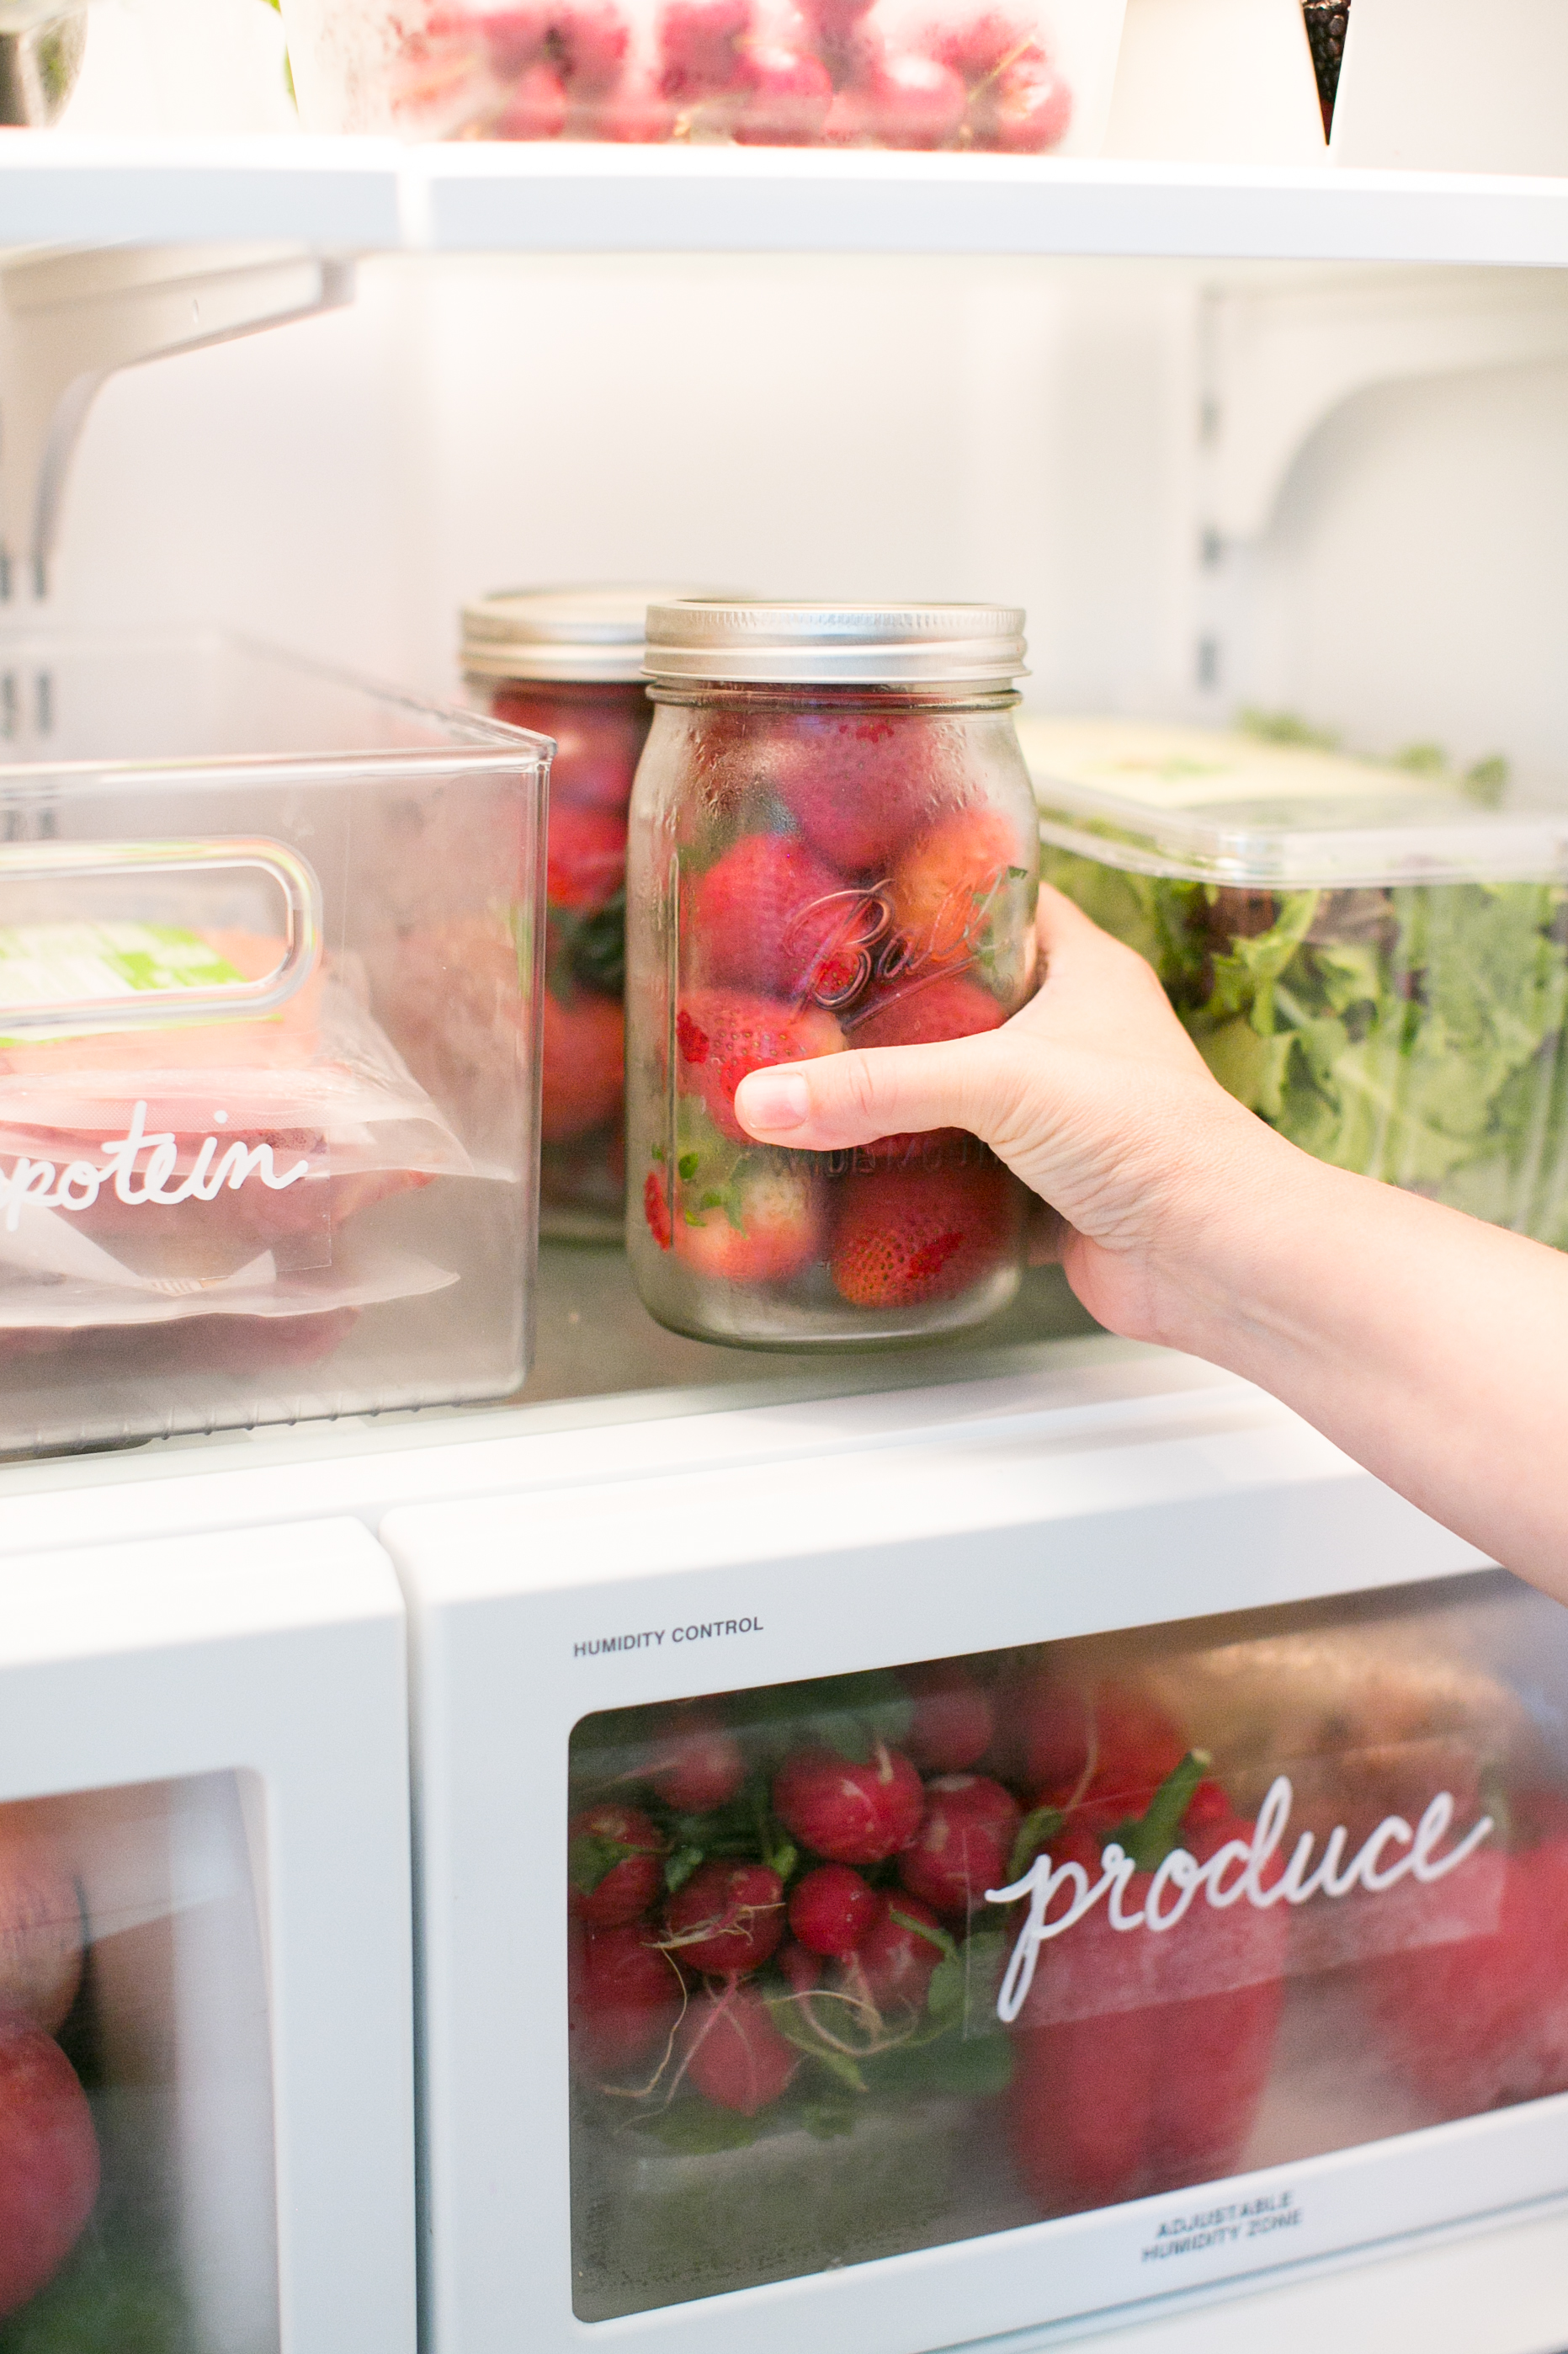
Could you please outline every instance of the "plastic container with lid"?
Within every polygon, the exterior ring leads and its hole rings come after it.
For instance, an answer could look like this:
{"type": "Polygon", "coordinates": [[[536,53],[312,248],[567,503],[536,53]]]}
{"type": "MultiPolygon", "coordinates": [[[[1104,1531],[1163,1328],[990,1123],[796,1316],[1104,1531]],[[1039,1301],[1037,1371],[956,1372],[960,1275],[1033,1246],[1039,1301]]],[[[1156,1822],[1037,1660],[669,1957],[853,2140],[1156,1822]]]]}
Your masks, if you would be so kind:
{"type": "Polygon", "coordinates": [[[533,10],[462,0],[281,0],[293,80],[306,129],[434,138],[802,146],[1094,155],[1105,136],[1126,0],[558,0],[533,10]]]}
{"type": "Polygon", "coordinates": [[[555,1239],[620,1241],[624,1218],[623,1023],[627,812],[634,774],[652,716],[641,670],[648,605],[686,593],[673,588],[611,586],[496,592],[463,607],[462,665],[470,691],[493,717],[554,737],[547,863],[541,1128],[540,1219],[542,1231],[555,1239]]]}
{"type": "Polygon", "coordinates": [[[849,1152],[817,1154],[758,1147],[737,1124],[734,1092],[748,1070],[862,1045],[907,1044],[993,1029],[1033,992],[1037,850],[1033,801],[1012,717],[1023,656],[1022,613],[998,607],[690,602],[650,610],[647,668],[657,712],[634,791],[629,863],[628,1239],[639,1293],[661,1322],[699,1337],[763,1347],[897,1340],[978,1322],[1012,1297],[1022,1267],[1022,1189],[976,1139],[955,1129],[887,1138],[849,1152]]]}
{"type": "Polygon", "coordinates": [[[1485,768],[1466,781],[1423,774],[1199,729],[1108,720],[1029,721],[1022,731],[1042,812],[1044,876],[1152,963],[1209,1066],[1230,1091],[1296,1143],[1327,1161],[1404,1186],[1561,1247],[1568,1246],[1568,801],[1527,802],[1485,768]]]}
{"type": "Polygon", "coordinates": [[[0,1449],[28,1449],[506,1395],[526,1372],[534,1250],[541,822],[550,748],[544,741],[217,637],[12,641],[0,667],[9,756],[0,769],[0,1449]]]}

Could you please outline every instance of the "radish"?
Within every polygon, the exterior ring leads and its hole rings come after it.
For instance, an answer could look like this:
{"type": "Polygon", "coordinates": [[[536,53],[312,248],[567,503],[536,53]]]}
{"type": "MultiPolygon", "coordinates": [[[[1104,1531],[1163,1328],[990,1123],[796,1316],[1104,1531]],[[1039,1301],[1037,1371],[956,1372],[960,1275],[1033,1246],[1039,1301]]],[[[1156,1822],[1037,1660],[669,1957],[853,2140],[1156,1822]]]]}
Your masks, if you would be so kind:
{"type": "Polygon", "coordinates": [[[738,1977],[754,1970],[773,1955],[783,1939],[786,1926],[782,1882],[778,1872],[762,1864],[717,1859],[699,1866],[671,1898],[666,1908],[665,1948],[690,1969],[715,1976],[738,1977]]]}
{"type": "Polygon", "coordinates": [[[1012,1846],[1022,1819],[1019,1804],[1000,1783],[982,1776],[957,1774],[937,1778],[927,1787],[927,1811],[915,1842],[899,1857],[899,1876],[906,1889],[942,1913],[962,1915],[984,1903],[986,1890],[1006,1884],[1012,1846]]]}
{"type": "Polygon", "coordinates": [[[870,1761],[861,1764],[822,1748],[802,1749],[785,1760],[773,1784],[773,1809],[794,1838],[818,1854],[837,1863],[865,1864],[883,1861],[906,1846],[917,1831],[924,1809],[924,1792],[917,1773],[908,1758],[877,1742],[870,1761]]]}
{"type": "Polygon", "coordinates": [[[90,2106],[74,2071],[58,2043],[15,2013],[0,2021],[0,2316],[16,2312],[54,2276],[81,2233],[95,2203],[99,2184],[99,2155],[90,2106]]]}
{"type": "Polygon", "coordinates": [[[724,1807],[736,1796],[745,1777],[745,1760],[739,1743],[717,1718],[704,1711],[685,1712],[657,1745],[650,1773],[651,1785],[661,1800],[678,1813],[700,1816],[724,1807]]]}
{"type": "Polygon", "coordinates": [[[862,1973],[867,1991],[880,2011],[902,2003],[917,2011],[924,2009],[930,1979],[948,1944],[937,1914],[921,1900],[899,1891],[882,1899],[880,1914],[857,1947],[853,1966],[862,1973]]]}
{"type": "Polygon", "coordinates": [[[798,1884],[789,1902],[788,1921],[797,1941],[812,1955],[842,1958],[853,1953],[880,1912],[880,1898],[857,1872],[843,1864],[827,1863],[808,1872],[798,1884]]]}
{"type": "Polygon", "coordinates": [[[633,1923],[576,1934],[579,1941],[573,1954],[569,2018],[574,2051],[595,2074],[617,2072],[647,2057],[679,2020],[685,1985],[678,1963],[659,1946],[655,1930],[648,1924],[633,1923]]]}
{"type": "Polygon", "coordinates": [[[794,2073],[800,2056],[774,2025],[763,1997],[753,1988],[733,1984],[720,1990],[705,1990],[694,2003],[685,2032],[685,2071],[694,2086],[717,2105],[748,2117],[780,2096],[794,2073]]]}
{"type": "Polygon", "coordinates": [[[906,1745],[912,1759],[924,1772],[948,1774],[961,1772],[975,1766],[990,1747],[994,1718],[990,1694],[962,1671],[938,1665],[905,1670],[901,1679],[915,1702],[906,1745]]]}
{"type": "Polygon", "coordinates": [[[0,1809],[0,2010],[18,2013],[47,2032],[57,2031],[69,2011],[80,1980],[83,1942],[80,1903],[75,1881],[54,1840],[28,1819],[25,1806],[0,1809]]]}
{"type": "Polygon", "coordinates": [[[570,1909],[574,1914],[590,1927],[606,1928],[635,1920],[649,1909],[660,1893],[666,1843],[655,1822],[641,1811],[612,1802],[597,1806],[576,1816],[569,1826],[570,1909]]]}

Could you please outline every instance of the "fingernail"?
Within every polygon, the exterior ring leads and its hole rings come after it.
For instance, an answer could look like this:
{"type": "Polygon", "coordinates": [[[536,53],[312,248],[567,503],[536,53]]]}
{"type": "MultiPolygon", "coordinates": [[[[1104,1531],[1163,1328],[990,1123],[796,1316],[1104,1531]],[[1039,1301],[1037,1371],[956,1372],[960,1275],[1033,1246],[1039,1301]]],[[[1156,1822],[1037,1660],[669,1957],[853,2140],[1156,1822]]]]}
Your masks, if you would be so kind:
{"type": "Polygon", "coordinates": [[[808,1118],[810,1096],[807,1081],[797,1073],[770,1071],[753,1072],[743,1080],[736,1093],[736,1108],[744,1125],[753,1129],[778,1131],[798,1128],[808,1118]]]}

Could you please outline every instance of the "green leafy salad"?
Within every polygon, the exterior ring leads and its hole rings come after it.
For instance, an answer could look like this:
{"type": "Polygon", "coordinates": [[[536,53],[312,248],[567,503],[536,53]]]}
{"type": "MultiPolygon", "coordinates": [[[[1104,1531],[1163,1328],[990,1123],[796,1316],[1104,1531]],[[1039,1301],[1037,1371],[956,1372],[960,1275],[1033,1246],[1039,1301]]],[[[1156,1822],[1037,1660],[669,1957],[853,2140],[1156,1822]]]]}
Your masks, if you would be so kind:
{"type": "MultiPolygon", "coordinates": [[[[1051,842],[1050,789],[1042,788],[1047,818],[1043,875],[1151,963],[1211,1069],[1231,1093],[1315,1157],[1426,1193],[1478,1216],[1568,1248],[1568,885],[1560,879],[1402,881],[1371,886],[1250,888],[1118,864],[1115,840],[1107,837],[1106,860],[1051,842]]],[[[1499,764],[1489,762],[1469,785],[1469,801],[1491,799],[1499,764]]],[[[1111,832],[1078,806],[1071,832],[1111,832]]]]}

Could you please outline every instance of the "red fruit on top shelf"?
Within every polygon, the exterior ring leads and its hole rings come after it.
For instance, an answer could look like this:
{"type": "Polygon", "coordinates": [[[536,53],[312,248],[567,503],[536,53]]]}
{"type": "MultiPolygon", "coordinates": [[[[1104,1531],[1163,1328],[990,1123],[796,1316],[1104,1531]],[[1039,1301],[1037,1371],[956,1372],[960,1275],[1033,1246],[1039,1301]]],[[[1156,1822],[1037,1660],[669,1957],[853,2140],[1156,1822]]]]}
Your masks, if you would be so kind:
{"type": "Polygon", "coordinates": [[[988,83],[1022,59],[1042,55],[1033,24],[1009,18],[998,11],[990,11],[943,28],[932,46],[936,56],[959,74],[969,88],[988,83]]]}
{"type": "Polygon", "coordinates": [[[956,141],[964,122],[969,97],[961,78],[940,60],[913,53],[883,56],[874,51],[854,63],[842,78],[822,133],[822,143],[836,146],[868,145],[895,150],[922,152],[947,148],[956,141]]]}
{"type": "Polygon", "coordinates": [[[888,898],[895,923],[911,944],[917,962],[933,960],[954,963],[973,956],[980,947],[992,902],[1012,867],[1033,866],[1033,849],[1026,854],[1011,822],[996,808],[981,803],[948,815],[909,844],[895,865],[888,898]]]}
{"type": "Polygon", "coordinates": [[[535,141],[557,139],[566,126],[568,111],[568,96],[556,70],[544,62],[527,69],[512,83],[502,108],[490,125],[490,135],[506,141],[535,141]]]}
{"type": "Polygon", "coordinates": [[[689,930],[708,981],[782,999],[819,994],[831,1002],[844,991],[855,975],[855,956],[850,944],[860,896],[801,842],[789,835],[761,833],[744,836],[694,884],[688,907],[689,930]]]}
{"type": "Polygon", "coordinates": [[[625,883],[627,828],[624,817],[607,810],[566,805],[550,810],[547,837],[547,899],[553,907],[574,909],[603,907],[625,883]]]}
{"type": "Polygon", "coordinates": [[[881,1912],[881,1899],[857,1871],[841,1863],[826,1863],[806,1873],[792,1893],[789,1908],[789,1925],[799,1944],[813,1955],[842,1958],[853,1953],[881,1912]]]}
{"type": "Polygon", "coordinates": [[[31,1810],[23,1805],[0,1810],[0,2016],[17,2014],[48,2033],[57,2031],[69,2011],[80,1980],[83,1937],[80,1902],[75,1880],[57,1842],[40,1827],[31,1810]]]}
{"type": "Polygon", "coordinates": [[[805,1748],[787,1758],[775,1777],[772,1791],[774,1811],[792,1837],[817,1854],[837,1862],[861,1865],[880,1861],[898,1852],[916,1835],[924,1808],[924,1792],[918,1775],[907,1758],[879,1742],[869,1760],[861,1764],[823,1748],[805,1748]]]}
{"type": "Polygon", "coordinates": [[[701,1710],[685,1711],[656,1744],[647,1776],[659,1798],[680,1814],[701,1815],[726,1805],[736,1795],[745,1778],[746,1760],[736,1737],[715,1717],[701,1710]]]}
{"type": "Polygon", "coordinates": [[[830,50],[848,42],[874,4],[874,0],[800,0],[800,12],[811,38],[820,47],[830,50]]]}
{"type": "Polygon", "coordinates": [[[755,27],[751,0],[670,0],[661,17],[658,36],[661,95],[677,106],[744,90],[748,81],[748,46],[755,27]]]}
{"type": "MultiPolygon", "coordinates": [[[[550,26],[549,9],[538,6],[489,10],[471,21],[471,27],[482,35],[491,69],[500,80],[511,80],[540,58],[550,26]]],[[[437,20],[432,17],[429,27],[433,29],[437,20]]]]}
{"type": "Polygon", "coordinates": [[[751,52],[745,109],[733,132],[737,144],[808,145],[818,142],[832,101],[832,84],[826,67],[812,54],[774,46],[758,46],[751,52]]]}
{"type": "Polygon", "coordinates": [[[547,990],[543,993],[541,1137],[547,1143],[563,1142],[584,1134],[620,1113],[624,1095],[624,1010],[619,1002],[587,990],[577,990],[568,1004],[547,990]]]}
{"type": "Polygon", "coordinates": [[[570,1911],[589,1927],[609,1927],[635,1920],[655,1901],[662,1883],[662,1860],[668,1846],[657,1825],[641,1810],[609,1801],[580,1812],[569,1824],[570,1911]]]}
{"type": "Polygon", "coordinates": [[[790,812],[810,847],[842,872],[881,875],[932,801],[957,785],[956,769],[940,735],[922,715],[826,710],[796,714],[762,749],[762,765],[768,782],[790,812]]]}
{"type": "Polygon", "coordinates": [[[977,1764],[991,1745],[994,1723],[990,1694],[962,1671],[938,1665],[904,1670],[901,1680],[913,1699],[913,1712],[905,1744],[910,1757],[924,1772],[959,1773],[977,1764]]]}
{"type": "Polygon", "coordinates": [[[879,1916],[863,1936],[853,1959],[872,2000],[882,2012],[905,2005],[917,2012],[924,2009],[932,1974],[943,1957],[946,1936],[937,1914],[922,1900],[899,1890],[880,1899],[879,1916]]]}
{"type": "MultiPolygon", "coordinates": [[[[1356,1986],[1382,2048],[1437,2122],[1568,2091],[1568,1801],[1553,1790],[1509,1794],[1510,1847],[1502,1864],[1501,1891],[1495,1924],[1488,1935],[1421,1944],[1356,1965],[1356,1986]]],[[[1427,1907],[1440,1920],[1446,1890],[1406,1882],[1399,1895],[1415,1915],[1427,1907]]]]}
{"type": "Polygon", "coordinates": [[[971,108],[971,129],[974,144],[1004,153],[1044,154],[1058,148],[1072,125],[1073,101],[1071,89],[1044,57],[1021,60],[1002,75],[971,108]]]}
{"type": "Polygon", "coordinates": [[[661,143],[673,136],[677,113],[648,77],[627,74],[614,92],[580,109],[572,126],[574,135],[615,143],[661,143]]]}
{"type": "Polygon", "coordinates": [[[90,2105],[69,2060],[52,2039],[19,2017],[0,2020],[0,2317],[16,2312],[53,2277],[78,2240],[93,2209],[99,2187],[99,2155],[90,2105]]]}
{"type": "Polygon", "coordinates": [[[665,1944],[686,1968],[710,1975],[735,1977],[755,1970],[775,1952],[784,1936],[786,1923],[782,1883],[778,1873],[765,1865],[716,1859],[699,1866],[668,1901],[665,1914],[665,1944]]]}
{"type": "Polygon", "coordinates": [[[786,1283],[820,1257],[824,1227],[821,1188],[816,1171],[808,1163],[769,1159],[743,1169],[726,1190],[726,1199],[704,1210],[683,1210],[672,1227],[675,1252],[694,1274],[705,1279],[746,1288],[786,1283]]]}
{"type": "Polygon", "coordinates": [[[1006,1885],[1008,1859],[1022,1816],[1017,1802],[999,1782],[962,1773],[939,1777],[927,1786],[927,1810],[915,1841],[898,1858],[899,1878],[906,1889],[941,1913],[961,1915],[984,1903],[986,1890],[1006,1885]]]}
{"type": "Polygon", "coordinates": [[[678,1963],[659,1946],[657,1928],[639,1921],[584,1932],[572,1961],[569,2024],[574,2061],[594,2075],[612,2074],[647,2059],[671,2032],[680,2016],[685,1986],[678,1963]]]}
{"type": "Polygon", "coordinates": [[[694,2087],[717,2105],[749,2117],[779,2098],[793,2076],[800,2056],[775,2027],[763,1997],[753,1987],[734,1984],[719,1990],[706,1989],[694,2000],[683,2037],[686,2075],[694,2087]]]}
{"type": "Polygon", "coordinates": [[[715,1128],[731,1142],[750,1143],[735,1115],[735,1092],[742,1078],[754,1069],[842,1051],[845,1041],[834,1016],[818,1006],[793,1007],[736,991],[694,990],[684,993],[676,1018],[677,1088],[700,1097],[715,1128]]]}
{"type": "Polygon", "coordinates": [[[894,1167],[851,1172],[840,1186],[838,1220],[829,1265],[839,1296],[853,1306],[873,1310],[937,1304],[960,1297],[1013,1256],[1017,1205],[1007,1172],[993,1161],[980,1161],[958,1167],[894,1167]]]}
{"type": "Polygon", "coordinates": [[[547,43],[563,81],[574,101],[604,97],[617,86],[625,66],[630,41],[630,26],[616,7],[608,5],[585,5],[555,12],[547,43]]]}
{"type": "Polygon", "coordinates": [[[1186,1755],[1187,1744],[1179,1727],[1155,1701],[1133,1686],[1108,1679],[1087,1686],[1053,1676],[1048,1669],[1034,1675],[1016,1697],[1015,1728],[1022,1737],[1023,1778],[1038,1791],[1034,1805],[1075,1806],[1097,1829],[1107,1829],[1125,1817],[1142,1815],[1158,1789],[1186,1755]]]}

